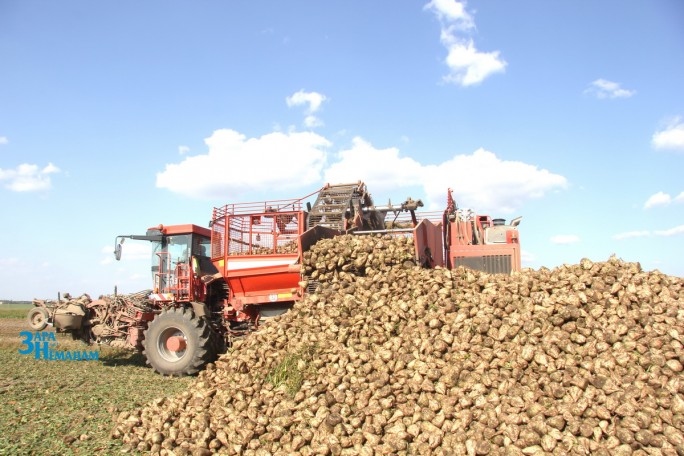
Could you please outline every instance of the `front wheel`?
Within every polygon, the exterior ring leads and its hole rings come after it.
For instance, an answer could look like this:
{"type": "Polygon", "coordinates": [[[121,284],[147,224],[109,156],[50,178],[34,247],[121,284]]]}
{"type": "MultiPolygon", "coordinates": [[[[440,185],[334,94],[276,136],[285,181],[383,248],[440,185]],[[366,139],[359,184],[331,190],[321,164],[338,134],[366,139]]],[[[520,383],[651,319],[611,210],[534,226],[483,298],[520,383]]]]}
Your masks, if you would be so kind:
{"type": "Polygon", "coordinates": [[[213,361],[215,354],[212,348],[212,331],[204,319],[195,316],[191,310],[186,308],[171,308],[163,310],[149,325],[144,334],[143,351],[148,363],[160,374],[173,376],[192,375],[199,371],[209,362],[213,361]]]}
{"type": "Polygon", "coordinates": [[[33,307],[28,313],[27,319],[30,326],[32,330],[37,331],[41,331],[46,328],[48,320],[48,313],[46,309],[42,307],[33,307]]]}

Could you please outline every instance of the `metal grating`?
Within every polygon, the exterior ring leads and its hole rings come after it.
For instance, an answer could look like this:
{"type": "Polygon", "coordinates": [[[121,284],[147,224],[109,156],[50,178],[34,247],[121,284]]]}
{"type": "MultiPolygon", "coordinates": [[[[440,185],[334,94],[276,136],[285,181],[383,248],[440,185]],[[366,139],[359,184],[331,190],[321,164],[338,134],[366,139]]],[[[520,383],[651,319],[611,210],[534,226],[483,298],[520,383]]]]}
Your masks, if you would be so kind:
{"type": "Polygon", "coordinates": [[[212,259],[223,258],[224,254],[225,226],[225,218],[213,221],[215,222],[212,224],[211,251],[211,255],[212,259]]]}
{"type": "Polygon", "coordinates": [[[489,255],[485,256],[457,256],[453,258],[453,267],[463,266],[472,269],[494,274],[510,274],[512,271],[511,255],[489,255]]]}
{"type": "Polygon", "coordinates": [[[351,201],[358,189],[358,185],[353,184],[351,185],[338,185],[329,187],[321,190],[309,214],[308,221],[308,228],[320,225],[335,229],[341,230],[345,228],[345,217],[346,213],[351,207],[351,201]]]}
{"type": "Polygon", "coordinates": [[[282,212],[277,214],[268,213],[252,215],[244,215],[228,216],[229,235],[228,244],[228,255],[258,255],[298,253],[299,225],[299,212],[282,212]]]}
{"type": "Polygon", "coordinates": [[[308,279],[307,283],[306,292],[307,294],[311,294],[315,293],[320,289],[320,285],[321,285],[319,281],[311,279],[308,279]]]}

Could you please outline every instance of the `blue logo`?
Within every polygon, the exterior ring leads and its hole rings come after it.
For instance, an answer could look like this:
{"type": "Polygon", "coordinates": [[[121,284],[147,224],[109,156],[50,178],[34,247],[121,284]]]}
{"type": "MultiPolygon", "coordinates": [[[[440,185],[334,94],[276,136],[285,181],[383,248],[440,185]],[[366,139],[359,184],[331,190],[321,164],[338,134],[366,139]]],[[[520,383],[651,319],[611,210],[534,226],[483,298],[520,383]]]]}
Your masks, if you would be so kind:
{"type": "Polygon", "coordinates": [[[34,354],[35,359],[42,359],[54,361],[68,361],[95,360],[99,359],[99,351],[70,351],[54,350],[57,346],[57,341],[54,332],[38,332],[32,333],[27,331],[23,331],[19,334],[24,339],[21,343],[27,347],[18,350],[19,354],[24,355],[34,354]]]}

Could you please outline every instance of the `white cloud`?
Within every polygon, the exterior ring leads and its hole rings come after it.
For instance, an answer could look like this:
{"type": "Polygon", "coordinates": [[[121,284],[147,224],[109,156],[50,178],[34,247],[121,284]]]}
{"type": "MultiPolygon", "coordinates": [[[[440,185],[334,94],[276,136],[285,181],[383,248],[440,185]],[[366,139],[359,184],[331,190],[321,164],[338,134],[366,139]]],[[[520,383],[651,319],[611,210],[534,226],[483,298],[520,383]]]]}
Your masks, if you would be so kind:
{"type": "Polygon", "coordinates": [[[521,206],[525,200],[543,197],[546,192],[567,187],[567,179],[562,176],[523,162],[502,160],[493,153],[481,148],[469,155],[456,155],[451,159],[438,165],[425,166],[421,173],[421,180],[424,186],[428,200],[432,203],[438,202],[437,207],[441,207],[445,202],[447,188],[452,188],[459,207],[475,208],[478,212],[497,211],[511,213],[521,206]]]}
{"type": "Polygon", "coordinates": [[[8,138],[4,136],[0,136],[0,145],[4,145],[9,143],[8,138]]]}
{"type": "Polygon", "coordinates": [[[684,123],[680,117],[678,117],[669,122],[665,128],[655,133],[652,138],[652,144],[655,149],[677,150],[684,151],[684,123]]]}
{"type": "Polygon", "coordinates": [[[303,124],[308,128],[313,128],[323,126],[324,122],[319,118],[313,115],[315,113],[320,109],[323,102],[328,99],[325,95],[315,92],[307,92],[301,90],[286,98],[286,102],[289,107],[305,105],[307,106],[305,111],[306,115],[303,124]]]}
{"type": "Polygon", "coordinates": [[[50,163],[40,172],[43,174],[49,174],[56,173],[60,172],[60,169],[51,163],[50,163]]]}
{"type": "Polygon", "coordinates": [[[315,116],[311,115],[309,115],[305,117],[304,121],[304,125],[309,128],[319,127],[324,125],[324,122],[320,119],[315,116]]]}
{"type": "Polygon", "coordinates": [[[667,237],[682,234],[684,234],[684,225],[680,225],[673,228],[665,230],[659,231],[655,231],[655,234],[659,236],[665,236],[667,237]]]}
{"type": "Polygon", "coordinates": [[[411,158],[399,156],[398,148],[377,149],[361,138],[357,137],[352,140],[352,148],[340,151],[337,155],[338,161],[329,166],[325,171],[324,176],[325,181],[330,183],[364,181],[372,191],[384,190],[421,184],[421,164],[411,158]]]}
{"type": "Polygon", "coordinates": [[[301,90],[286,98],[286,102],[289,107],[304,105],[308,105],[306,111],[309,114],[317,112],[320,108],[322,104],[328,98],[324,95],[316,92],[305,92],[304,90],[301,90]]]}
{"type": "Polygon", "coordinates": [[[523,249],[521,249],[521,262],[523,266],[524,267],[528,267],[532,265],[536,260],[536,257],[530,252],[523,249]]]}
{"type": "Polygon", "coordinates": [[[504,71],[506,62],[499,58],[499,51],[486,53],[477,51],[471,39],[470,41],[454,43],[448,46],[448,53],[446,62],[450,69],[450,74],[445,77],[445,80],[464,86],[468,86],[478,84],[491,74],[504,71]]]}
{"type": "Polygon", "coordinates": [[[201,198],[227,198],[246,191],[272,188],[276,190],[306,187],[319,182],[326,157],[326,150],[331,144],[326,138],[311,132],[273,132],[256,138],[247,138],[241,133],[228,129],[215,130],[211,136],[205,140],[209,150],[206,154],[189,156],[179,163],[165,165],[165,170],[157,174],[156,186],[178,193],[201,198]]]}
{"type": "Polygon", "coordinates": [[[649,209],[656,206],[665,206],[671,204],[671,196],[668,194],[661,191],[648,198],[648,199],[644,204],[644,209],[649,209]]]}
{"type": "Polygon", "coordinates": [[[480,83],[489,76],[496,73],[505,71],[507,62],[500,57],[499,51],[487,52],[481,52],[477,50],[473,41],[466,35],[475,25],[472,17],[465,9],[466,3],[453,0],[432,0],[423,8],[435,13],[441,24],[440,40],[447,50],[447,55],[445,62],[449,69],[449,74],[444,77],[445,81],[466,87],[480,83]]]}
{"type": "Polygon", "coordinates": [[[617,240],[621,240],[633,238],[643,237],[647,237],[651,235],[650,231],[646,230],[642,230],[644,231],[631,231],[617,234],[613,236],[613,239],[617,240]]]}
{"type": "Polygon", "coordinates": [[[672,202],[677,203],[684,203],[684,192],[682,192],[674,198],[667,193],[660,191],[650,197],[644,204],[644,209],[649,209],[653,207],[660,206],[669,206],[672,202]]]}
{"type": "Polygon", "coordinates": [[[51,188],[51,181],[50,174],[60,173],[60,169],[51,163],[41,169],[36,164],[22,164],[14,169],[4,169],[0,168],[0,181],[7,181],[4,188],[18,192],[29,192],[34,191],[47,190],[51,188]]]}
{"type": "MultiPolygon", "coordinates": [[[[138,241],[126,240],[122,246],[122,252],[121,261],[145,261],[147,262],[151,261],[152,251],[150,242],[146,241],[138,241]]],[[[101,253],[105,255],[99,263],[104,265],[113,263],[115,262],[114,253],[114,245],[108,245],[101,248],[101,253]]]]}
{"type": "Polygon", "coordinates": [[[178,151],[180,155],[184,155],[190,152],[190,148],[187,146],[182,145],[178,146],[178,151]]]}
{"type": "Polygon", "coordinates": [[[465,10],[465,2],[460,2],[453,0],[433,0],[424,6],[424,9],[433,11],[441,21],[452,23],[465,30],[474,28],[474,22],[471,15],[465,10]]]}
{"type": "Polygon", "coordinates": [[[114,256],[114,249],[112,245],[107,245],[109,246],[104,247],[101,249],[101,253],[105,254],[105,255],[100,262],[100,264],[104,265],[113,263],[115,259],[114,256]]]}
{"type": "Polygon", "coordinates": [[[565,245],[568,244],[573,244],[579,242],[580,240],[579,236],[570,234],[564,234],[560,235],[557,235],[550,238],[550,241],[555,244],[565,245]]]}
{"type": "Polygon", "coordinates": [[[531,164],[501,159],[491,152],[481,149],[469,154],[459,154],[439,164],[423,164],[411,157],[402,156],[398,147],[380,149],[360,137],[353,138],[351,146],[332,155],[327,152],[332,143],[325,138],[312,132],[273,132],[257,138],[248,138],[232,129],[216,130],[205,142],[209,148],[206,154],[185,157],[181,162],[167,165],[163,171],[157,174],[157,187],[193,197],[206,198],[232,198],[243,192],[270,189],[276,191],[300,188],[310,188],[314,184],[364,181],[373,192],[410,187],[423,188],[423,197],[427,209],[442,209],[446,201],[447,188],[453,188],[459,207],[476,209],[480,213],[510,213],[518,209],[527,200],[542,197],[549,192],[567,187],[567,178],[531,164]],[[189,179],[188,176],[202,176],[202,179],[189,179]],[[283,157],[293,158],[285,161],[283,157]]]}
{"type": "Polygon", "coordinates": [[[590,84],[590,87],[585,90],[585,93],[593,94],[595,96],[600,99],[628,98],[634,95],[636,91],[621,88],[619,83],[603,79],[597,79],[590,84]]]}
{"type": "Polygon", "coordinates": [[[378,149],[360,138],[355,138],[350,149],[344,150],[337,155],[338,161],[329,166],[325,173],[326,182],[347,182],[362,179],[372,191],[419,185],[424,189],[427,209],[442,208],[446,202],[447,189],[452,188],[460,207],[474,208],[483,213],[490,211],[513,212],[522,205],[525,200],[542,197],[548,191],[566,187],[567,182],[564,177],[522,162],[501,160],[494,153],[480,149],[469,155],[456,155],[451,159],[437,165],[424,165],[409,157],[400,157],[398,148],[378,149]]]}

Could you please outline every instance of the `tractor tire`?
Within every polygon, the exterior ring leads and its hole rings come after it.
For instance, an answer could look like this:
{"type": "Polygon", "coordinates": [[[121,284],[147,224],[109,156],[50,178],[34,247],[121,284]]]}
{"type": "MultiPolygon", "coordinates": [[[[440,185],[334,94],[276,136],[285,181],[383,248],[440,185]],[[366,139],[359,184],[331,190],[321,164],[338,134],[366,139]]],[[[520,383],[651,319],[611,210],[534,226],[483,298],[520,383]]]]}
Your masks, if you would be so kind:
{"type": "Polygon", "coordinates": [[[28,313],[27,319],[30,327],[33,331],[41,331],[47,327],[49,317],[48,313],[46,309],[42,307],[33,307],[28,313]]]}
{"type": "Polygon", "coordinates": [[[143,347],[143,352],[149,365],[157,372],[163,375],[175,376],[192,375],[197,373],[208,363],[216,359],[213,347],[213,332],[203,318],[196,317],[189,308],[168,308],[157,315],[144,332],[143,347]]]}

